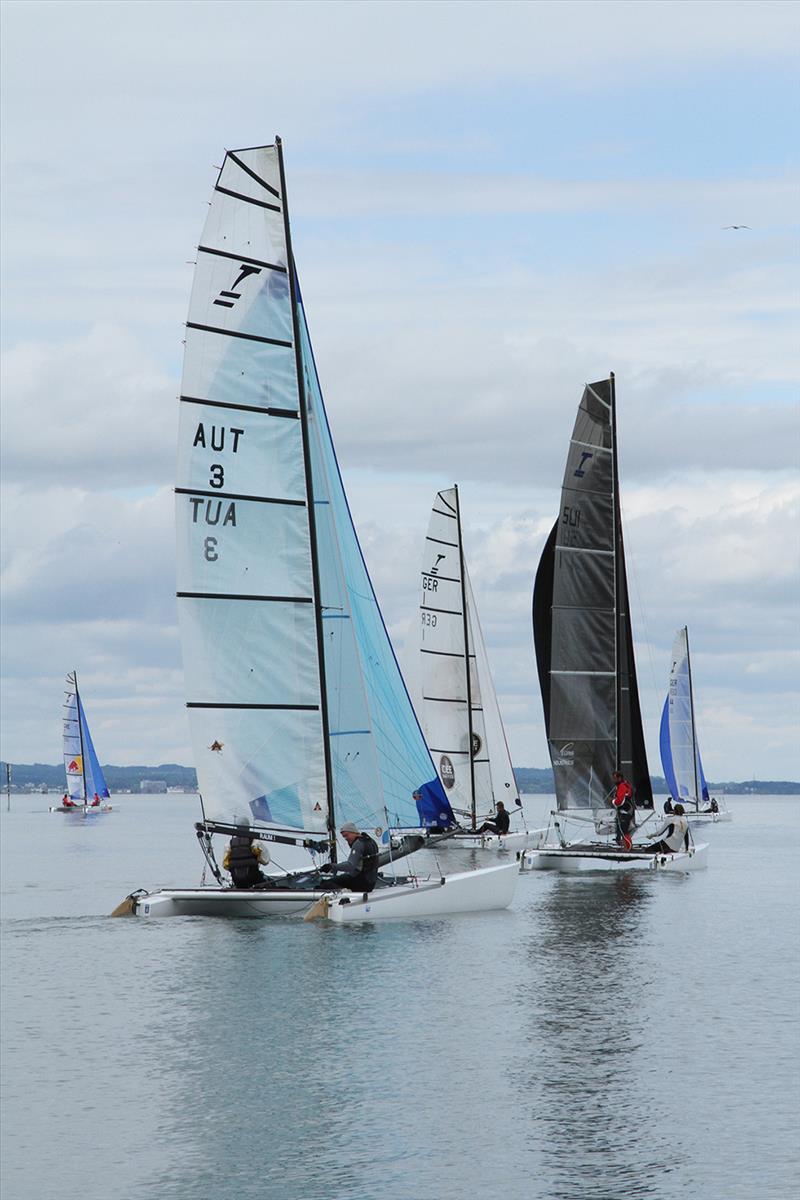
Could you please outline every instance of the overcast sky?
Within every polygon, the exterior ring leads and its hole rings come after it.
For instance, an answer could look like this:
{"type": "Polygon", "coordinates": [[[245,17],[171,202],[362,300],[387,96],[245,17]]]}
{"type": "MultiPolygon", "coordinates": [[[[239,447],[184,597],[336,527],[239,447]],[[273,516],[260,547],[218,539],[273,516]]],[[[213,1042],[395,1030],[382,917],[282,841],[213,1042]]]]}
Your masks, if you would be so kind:
{"type": "Polygon", "coordinates": [[[37,3],[3,3],[3,630],[2,757],[14,761],[58,761],[63,675],[76,668],[101,762],[192,763],[175,614],[173,492],[181,350],[195,248],[223,150],[284,139],[294,247],[334,438],[368,565],[400,656],[415,615],[423,539],[435,489],[459,482],[469,564],[515,764],[548,764],[530,627],[531,584],[545,536],[556,516],[567,445],[584,383],[617,371],[622,496],[640,683],[651,770],[660,774],[657,734],[675,628],[689,624],[703,760],[710,779],[800,778],[798,676],[800,668],[797,152],[799,5],[780,2],[669,2],[235,3],[37,3]]]}

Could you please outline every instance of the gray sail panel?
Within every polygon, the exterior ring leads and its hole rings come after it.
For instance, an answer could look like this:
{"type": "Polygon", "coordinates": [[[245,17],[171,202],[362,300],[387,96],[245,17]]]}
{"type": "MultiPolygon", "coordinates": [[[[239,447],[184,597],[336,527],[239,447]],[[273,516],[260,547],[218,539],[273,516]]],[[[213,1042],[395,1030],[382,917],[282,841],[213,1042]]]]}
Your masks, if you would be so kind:
{"type": "Polygon", "coordinates": [[[592,385],[585,389],[571,438],[563,482],[559,520],[556,534],[552,600],[550,716],[549,742],[560,808],[597,807],[603,803],[615,764],[615,755],[614,494],[611,410],[592,385]]]}

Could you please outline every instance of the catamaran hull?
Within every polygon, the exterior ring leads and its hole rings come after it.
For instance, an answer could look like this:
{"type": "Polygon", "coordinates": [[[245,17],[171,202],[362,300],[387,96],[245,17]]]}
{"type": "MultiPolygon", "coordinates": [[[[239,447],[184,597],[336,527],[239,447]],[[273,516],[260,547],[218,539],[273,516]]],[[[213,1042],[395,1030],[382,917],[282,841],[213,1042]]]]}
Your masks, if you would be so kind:
{"type": "Polygon", "coordinates": [[[466,833],[456,834],[436,847],[437,853],[455,848],[462,849],[497,851],[509,850],[519,851],[540,846],[547,833],[547,827],[533,830],[515,831],[503,835],[489,833],[479,834],[466,833]]]}
{"type": "Polygon", "coordinates": [[[439,879],[420,880],[414,885],[375,891],[367,896],[338,894],[329,906],[327,915],[329,920],[339,923],[393,919],[414,919],[431,916],[501,909],[508,907],[512,903],[519,871],[517,861],[508,864],[444,876],[439,879]]]}
{"type": "Polygon", "coordinates": [[[231,918],[260,918],[282,916],[305,916],[319,901],[325,901],[325,916],[336,923],[411,918],[505,908],[513,899],[519,868],[516,861],[509,864],[434,878],[420,878],[395,887],[380,888],[365,897],[355,893],[282,889],[249,891],[226,888],[165,889],[131,896],[132,915],[144,918],[178,916],[207,916],[231,918]]]}
{"type": "Polygon", "coordinates": [[[688,811],[684,814],[691,825],[696,825],[712,823],[730,822],[733,818],[732,813],[726,810],[715,813],[709,812],[694,812],[688,811]]]}
{"type": "Polygon", "coordinates": [[[84,817],[93,817],[113,810],[111,805],[91,806],[81,806],[66,808],[62,806],[49,806],[49,812],[53,813],[58,812],[84,817]]]}
{"type": "Polygon", "coordinates": [[[521,857],[520,865],[522,870],[553,870],[570,873],[621,871],[661,871],[684,873],[707,868],[707,843],[701,843],[689,850],[671,854],[654,854],[599,851],[595,853],[575,849],[550,847],[527,851],[521,857]]]}

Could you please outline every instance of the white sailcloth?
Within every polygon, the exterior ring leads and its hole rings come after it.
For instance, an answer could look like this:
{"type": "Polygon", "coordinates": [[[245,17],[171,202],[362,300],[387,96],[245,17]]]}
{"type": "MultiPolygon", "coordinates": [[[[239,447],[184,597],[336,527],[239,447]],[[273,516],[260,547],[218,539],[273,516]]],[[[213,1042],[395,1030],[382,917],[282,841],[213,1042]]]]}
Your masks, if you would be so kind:
{"type": "Polygon", "coordinates": [[[472,818],[493,808],[498,800],[513,804],[518,795],[467,567],[463,556],[457,488],[437,492],[428,528],[421,579],[419,646],[421,657],[420,714],[429,748],[453,809],[472,818]]]}
{"type": "Polygon", "coordinates": [[[278,150],[271,146],[228,153],[218,179],[198,251],[187,329],[181,403],[176,500],[178,597],[188,709],[199,785],[209,816],[221,820],[253,819],[253,802],[261,801],[261,819],[268,825],[320,832],[326,828],[327,813],[317,637],[306,484],[278,150]]]}

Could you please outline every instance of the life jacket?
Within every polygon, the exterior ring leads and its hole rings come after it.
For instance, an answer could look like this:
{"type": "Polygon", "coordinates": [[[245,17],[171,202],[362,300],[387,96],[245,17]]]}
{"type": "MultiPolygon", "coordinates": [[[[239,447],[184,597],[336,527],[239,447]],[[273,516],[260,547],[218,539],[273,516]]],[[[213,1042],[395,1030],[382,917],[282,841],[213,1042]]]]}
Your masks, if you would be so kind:
{"type": "Polygon", "coordinates": [[[262,878],[258,863],[253,853],[253,844],[250,838],[235,835],[231,838],[229,850],[229,869],[235,888],[250,888],[260,882],[262,878]]]}
{"type": "Polygon", "coordinates": [[[379,861],[379,849],[377,843],[367,834],[362,832],[357,840],[353,844],[351,851],[360,842],[362,850],[362,865],[360,871],[356,874],[347,878],[347,886],[354,891],[370,892],[374,887],[378,877],[379,861]]]}

